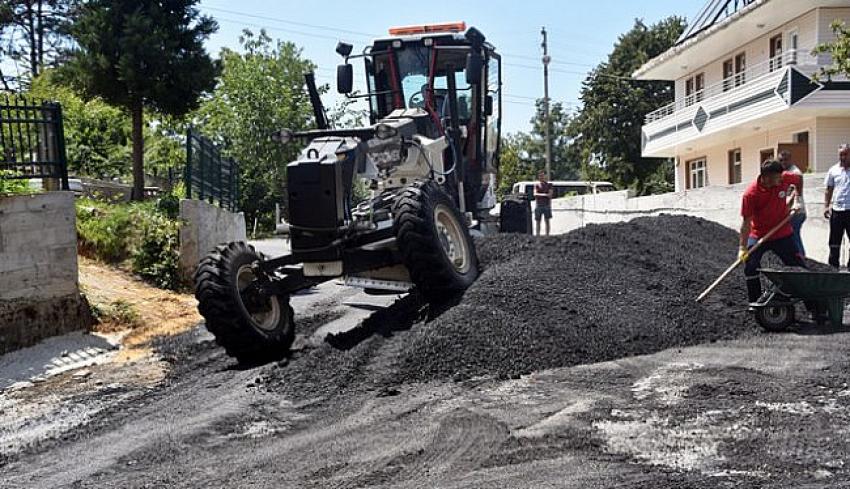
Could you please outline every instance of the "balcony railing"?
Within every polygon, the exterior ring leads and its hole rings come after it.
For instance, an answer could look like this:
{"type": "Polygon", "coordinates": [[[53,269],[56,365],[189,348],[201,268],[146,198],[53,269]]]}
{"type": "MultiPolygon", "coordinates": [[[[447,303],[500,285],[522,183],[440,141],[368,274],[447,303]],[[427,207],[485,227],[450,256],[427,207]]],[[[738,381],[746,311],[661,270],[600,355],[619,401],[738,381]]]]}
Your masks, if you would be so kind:
{"type": "Polygon", "coordinates": [[[741,87],[790,65],[805,66],[817,66],[817,58],[808,53],[812,50],[799,49],[797,50],[790,50],[728,77],[717,83],[682,98],[648,114],[645,119],[646,124],[661,120],[674,114],[678,111],[710,99],[732,92],[741,87]]]}

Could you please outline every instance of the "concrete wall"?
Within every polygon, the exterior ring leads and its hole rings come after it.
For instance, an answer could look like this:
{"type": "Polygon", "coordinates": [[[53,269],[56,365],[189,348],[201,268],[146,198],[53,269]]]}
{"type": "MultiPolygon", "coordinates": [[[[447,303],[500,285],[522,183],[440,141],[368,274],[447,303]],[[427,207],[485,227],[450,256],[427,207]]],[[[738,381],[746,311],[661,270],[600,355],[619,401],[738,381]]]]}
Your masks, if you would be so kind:
{"type": "Polygon", "coordinates": [[[180,230],[180,266],[183,277],[189,281],[192,277],[199,261],[218,244],[234,241],[243,241],[247,239],[245,218],[243,213],[233,213],[199,200],[184,199],[180,201],[180,217],[182,222],[180,230]]]}
{"type": "Polygon", "coordinates": [[[47,337],[87,328],[91,323],[88,307],[80,296],[77,281],[78,270],[76,248],[75,211],[72,192],[49,192],[42,194],[0,197],[0,353],[27,346],[47,337]]]}
{"type": "MultiPolygon", "coordinates": [[[[740,228],[740,200],[747,183],[732,185],[718,186],[695,190],[634,198],[629,191],[622,191],[553,200],[552,234],[560,234],[593,223],[624,222],[637,217],[664,214],[682,214],[705,218],[734,229],[740,228]]],[[[807,207],[808,219],[801,230],[808,257],[825,262],[828,256],[828,222],[823,217],[824,174],[806,174],[804,185],[804,195],[807,207]]],[[[729,243],[730,260],[734,258],[738,245],[737,241],[729,243]]],[[[845,245],[842,250],[842,263],[846,263],[849,248],[845,245]]]]}

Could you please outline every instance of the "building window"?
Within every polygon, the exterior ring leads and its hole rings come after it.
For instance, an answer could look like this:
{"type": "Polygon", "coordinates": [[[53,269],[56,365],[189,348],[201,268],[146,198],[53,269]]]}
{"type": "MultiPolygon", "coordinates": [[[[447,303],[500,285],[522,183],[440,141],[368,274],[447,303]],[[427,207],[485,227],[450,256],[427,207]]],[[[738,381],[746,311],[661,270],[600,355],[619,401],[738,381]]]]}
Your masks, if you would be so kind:
{"type": "Polygon", "coordinates": [[[686,166],[688,173],[688,189],[694,189],[701,188],[707,186],[707,176],[706,161],[705,157],[704,157],[686,162],[686,166]]]}
{"type": "Polygon", "coordinates": [[[775,71],[779,69],[783,66],[783,61],[782,57],[783,49],[783,38],[782,34],[778,34],[770,39],[770,71],[775,71]]]}
{"type": "Polygon", "coordinates": [[[700,102],[703,98],[705,85],[704,84],[705,78],[703,73],[701,73],[689,78],[685,82],[685,106],[693,105],[696,102],[700,102]]]}
{"type": "Polygon", "coordinates": [[[735,56],[735,87],[740,86],[746,82],[746,53],[741,53],[735,56]]]}
{"type": "Polygon", "coordinates": [[[799,35],[797,30],[789,32],[788,37],[789,52],[788,59],[789,64],[797,64],[797,53],[799,46],[799,35]]]}
{"type": "Polygon", "coordinates": [[[805,132],[801,132],[793,134],[793,138],[795,143],[808,143],[809,141],[809,133],[810,132],[806,131],[805,132]]]}
{"type": "Polygon", "coordinates": [[[741,183],[742,179],[742,167],[741,148],[731,150],[728,154],[729,182],[731,184],[741,183]]]}
{"type": "Polygon", "coordinates": [[[734,63],[733,59],[730,59],[723,62],[723,91],[725,92],[731,89],[734,85],[733,76],[734,78],[734,63]]]}

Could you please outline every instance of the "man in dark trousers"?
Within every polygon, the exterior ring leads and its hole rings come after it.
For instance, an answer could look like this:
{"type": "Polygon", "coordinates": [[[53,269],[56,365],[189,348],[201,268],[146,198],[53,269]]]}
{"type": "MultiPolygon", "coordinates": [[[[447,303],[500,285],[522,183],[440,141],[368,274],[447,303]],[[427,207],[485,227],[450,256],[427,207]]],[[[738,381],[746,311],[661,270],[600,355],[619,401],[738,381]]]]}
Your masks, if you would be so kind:
{"type": "MultiPolygon", "coordinates": [[[[850,146],[844,144],[839,149],[839,162],[830,168],[825,179],[826,190],[825,195],[825,206],[824,217],[830,221],[829,246],[829,263],[832,267],[839,268],[839,260],[842,240],[845,233],[850,237],[850,146]]],[[[847,267],[850,268],[850,262],[847,267]]]]}
{"type": "Polygon", "coordinates": [[[782,177],[784,168],[778,161],[768,160],[761,165],[760,174],[756,181],[749,185],[743,195],[741,213],[743,219],[740,231],[740,246],[739,257],[745,264],[745,275],[749,303],[756,302],[761,295],[761,285],[758,270],[761,264],[761,258],[766,251],[771,250],[787,265],[806,267],[805,263],[793,238],[793,230],[788,217],[792,207],[796,205],[795,200],[796,193],[793,185],[782,177]],[[776,227],[779,228],[756,250],[750,254],[750,249],[762,238],[766,236],[776,227]]]}
{"type": "Polygon", "coordinates": [[[536,203],[535,211],[536,231],[536,235],[540,236],[541,228],[541,217],[545,218],[545,233],[548,237],[550,233],[550,221],[552,217],[551,201],[553,196],[553,189],[552,185],[549,181],[545,171],[538,172],[538,181],[534,187],[534,195],[536,203]]]}

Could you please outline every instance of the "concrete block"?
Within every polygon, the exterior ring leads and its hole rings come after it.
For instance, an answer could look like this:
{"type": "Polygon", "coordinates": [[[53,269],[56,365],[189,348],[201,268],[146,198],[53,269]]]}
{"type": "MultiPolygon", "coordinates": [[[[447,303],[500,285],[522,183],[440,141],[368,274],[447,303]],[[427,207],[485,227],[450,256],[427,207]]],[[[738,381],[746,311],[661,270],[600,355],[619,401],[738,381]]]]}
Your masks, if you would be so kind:
{"type": "Polygon", "coordinates": [[[190,280],[200,260],[219,244],[235,241],[243,241],[247,239],[246,226],[243,213],[233,213],[199,200],[183,199],[180,203],[180,216],[181,220],[180,237],[180,265],[181,273],[186,280],[190,280]]]}

